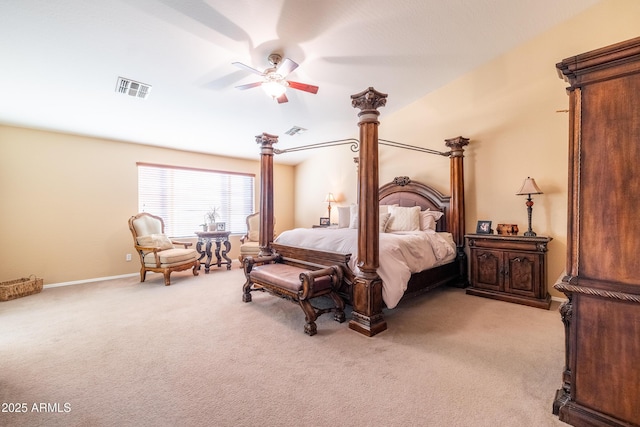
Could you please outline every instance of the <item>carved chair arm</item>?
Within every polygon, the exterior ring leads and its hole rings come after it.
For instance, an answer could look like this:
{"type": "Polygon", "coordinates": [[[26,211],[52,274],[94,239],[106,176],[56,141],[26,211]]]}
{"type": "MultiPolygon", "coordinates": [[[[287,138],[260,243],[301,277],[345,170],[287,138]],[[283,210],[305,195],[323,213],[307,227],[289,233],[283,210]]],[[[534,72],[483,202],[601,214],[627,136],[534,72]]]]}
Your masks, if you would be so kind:
{"type": "Polygon", "coordinates": [[[187,242],[175,241],[171,240],[171,243],[175,245],[183,245],[185,249],[186,249],[194,244],[191,242],[187,242]]]}
{"type": "Polygon", "coordinates": [[[160,268],[160,258],[158,254],[161,250],[160,248],[156,247],[147,247],[136,245],[134,245],[139,254],[142,265],[144,266],[144,256],[148,253],[154,253],[155,260],[156,264],[156,267],[160,268]]]}
{"type": "Polygon", "coordinates": [[[149,252],[153,252],[155,253],[160,251],[162,250],[158,247],[148,247],[135,245],[136,250],[142,255],[147,253],[149,252]]]}

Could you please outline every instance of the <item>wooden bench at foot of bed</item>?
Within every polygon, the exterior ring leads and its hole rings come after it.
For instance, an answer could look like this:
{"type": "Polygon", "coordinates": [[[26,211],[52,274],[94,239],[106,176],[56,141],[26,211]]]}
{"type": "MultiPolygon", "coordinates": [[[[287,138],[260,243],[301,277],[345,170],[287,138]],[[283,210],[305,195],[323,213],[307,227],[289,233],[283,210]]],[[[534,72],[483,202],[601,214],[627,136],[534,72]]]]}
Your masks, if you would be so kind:
{"type": "Polygon", "coordinates": [[[345,321],[344,302],[337,292],[342,283],[343,275],[343,269],[350,259],[350,254],[331,253],[337,263],[329,266],[322,265],[323,257],[326,253],[283,245],[273,244],[274,254],[269,256],[255,258],[251,257],[245,258],[243,265],[246,281],[243,287],[243,302],[252,302],[251,291],[265,291],[299,304],[305,314],[305,322],[304,332],[311,336],[317,333],[316,319],[321,315],[328,312],[334,312],[334,320],[341,323],[345,321]],[[319,308],[311,304],[311,300],[321,296],[329,296],[333,302],[333,307],[325,308],[319,308]]]}

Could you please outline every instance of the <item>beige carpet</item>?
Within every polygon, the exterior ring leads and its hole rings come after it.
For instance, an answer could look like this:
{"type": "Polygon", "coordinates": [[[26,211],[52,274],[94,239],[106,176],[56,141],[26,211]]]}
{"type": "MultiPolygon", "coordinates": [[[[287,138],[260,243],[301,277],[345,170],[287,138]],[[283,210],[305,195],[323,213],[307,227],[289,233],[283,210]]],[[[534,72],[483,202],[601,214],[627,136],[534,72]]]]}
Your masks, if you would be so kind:
{"type": "Polygon", "coordinates": [[[310,337],[303,333],[304,312],[292,303],[263,293],[254,294],[253,303],[241,302],[242,272],[236,266],[230,271],[213,268],[210,274],[173,273],[171,287],[164,287],[161,275],[151,274],[143,285],[133,278],[44,289],[43,293],[0,304],[0,395],[2,399],[1,426],[295,426],[567,426],[551,414],[553,396],[560,385],[563,362],[563,328],[555,302],[549,311],[466,295],[462,289],[446,288],[415,298],[386,313],[389,329],[373,338],[364,337],[326,315],[318,318],[318,335],[310,337]],[[24,403],[25,413],[7,413],[24,403]]]}

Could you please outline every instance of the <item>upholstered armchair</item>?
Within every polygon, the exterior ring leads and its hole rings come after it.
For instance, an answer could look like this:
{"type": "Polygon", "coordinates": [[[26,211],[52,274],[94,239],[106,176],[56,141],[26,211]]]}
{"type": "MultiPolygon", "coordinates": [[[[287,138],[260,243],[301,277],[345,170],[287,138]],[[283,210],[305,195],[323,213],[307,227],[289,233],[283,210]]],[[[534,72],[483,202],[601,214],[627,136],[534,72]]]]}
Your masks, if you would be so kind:
{"type": "Polygon", "coordinates": [[[248,256],[257,257],[260,251],[259,242],[260,216],[258,211],[255,213],[247,216],[246,220],[247,228],[247,233],[241,237],[240,242],[241,242],[239,258],[241,269],[243,264],[244,258],[248,256]]]}
{"type": "Polygon", "coordinates": [[[145,281],[147,271],[163,273],[166,287],[170,285],[170,274],[174,271],[181,271],[192,268],[194,277],[199,274],[199,255],[196,250],[188,247],[194,245],[190,242],[179,242],[170,240],[164,233],[164,224],[162,218],[146,213],[139,213],[128,220],[134,242],[134,246],[139,255],[141,264],[140,275],[140,282],[145,281]],[[182,248],[176,247],[174,245],[184,246],[182,248]]]}
{"type": "MultiPolygon", "coordinates": [[[[259,211],[246,217],[247,232],[240,240],[241,242],[239,259],[241,269],[243,265],[244,258],[248,256],[257,257],[260,251],[259,243],[260,223],[260,216],[259,211]]],[[[274,223],[275,225],[275,218],[274,223]]]]}

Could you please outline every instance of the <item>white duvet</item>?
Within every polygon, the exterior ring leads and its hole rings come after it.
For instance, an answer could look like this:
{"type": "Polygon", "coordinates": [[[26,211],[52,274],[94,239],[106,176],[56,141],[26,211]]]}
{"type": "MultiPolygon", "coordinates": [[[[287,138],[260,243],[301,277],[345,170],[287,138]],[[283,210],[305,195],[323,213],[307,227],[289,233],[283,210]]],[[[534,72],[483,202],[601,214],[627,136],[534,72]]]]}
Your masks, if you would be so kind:
{"type": "MultiPolygon", "coordinates": [[[[378,273],[383,282],[382,296],[387,308],[394,308],[398,303],[406,290],[411,274],[451,262],[456,256],[455,244],[450,233],[429,231],[381,233],[379,241],[379,264],[378,273]]],[[[357,229],[349,228],[299,228],[286,231],[279,235],[275,241],[281,244],[352,254],[349,265],[352,270],[357,273],[357,229]]]]}

